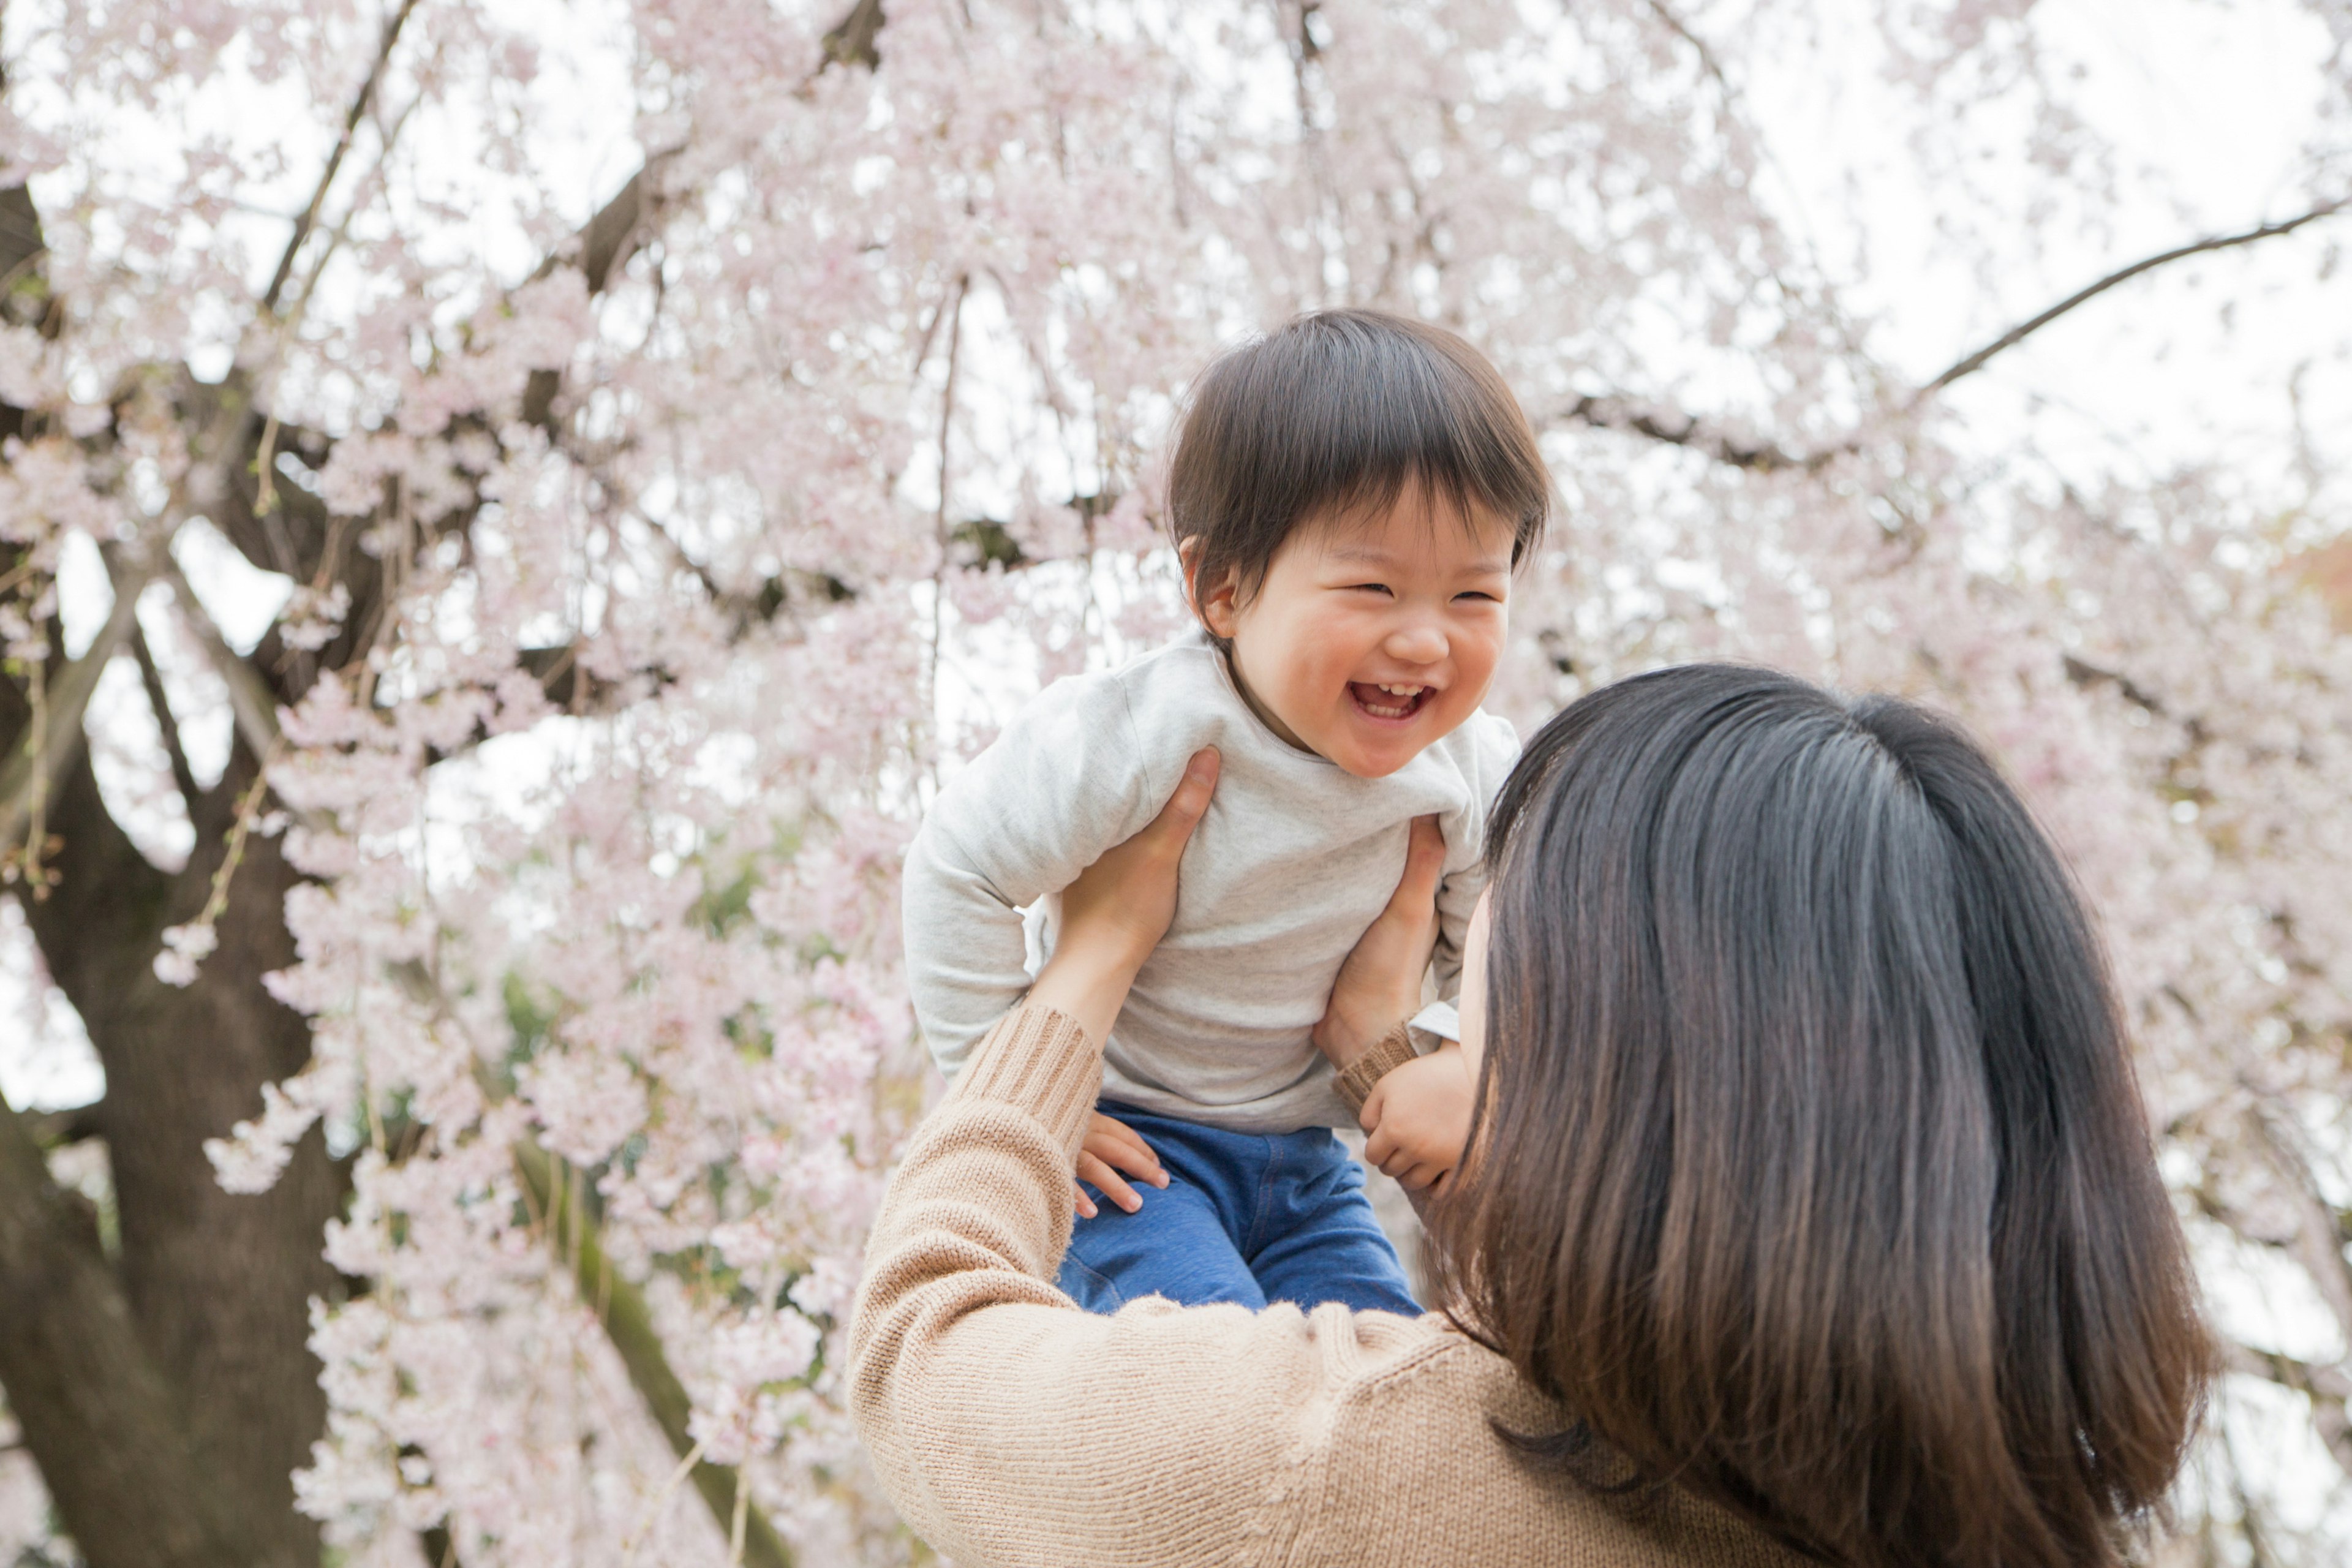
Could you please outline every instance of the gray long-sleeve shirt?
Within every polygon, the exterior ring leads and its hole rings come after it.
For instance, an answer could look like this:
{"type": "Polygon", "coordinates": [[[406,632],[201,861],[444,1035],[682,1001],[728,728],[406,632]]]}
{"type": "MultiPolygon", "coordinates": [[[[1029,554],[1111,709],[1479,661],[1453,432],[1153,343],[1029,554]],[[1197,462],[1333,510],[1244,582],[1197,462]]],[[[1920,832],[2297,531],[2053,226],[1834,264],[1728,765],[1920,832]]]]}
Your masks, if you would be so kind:
{"type": "Polygon", "coordinates": [[[1395,889],[1413,817],[1437,814],[1447,845],[1436,971],[1444,993],[1456,989],[1463,934],[1482,883],[1480,855],[1488,808],[1519,747],[1509,722],[1482,711],[1389,777],[1363,780],[1275,736],[1245,704],[1220,652],[1198,633],[1108,672],[1066,678],[1050,686],[939,795],[906,856],[903,902],[908,972],[917,1017],[938,1064],[952,1079],[969,1051],[1030,984],[1022,908],[1046,900],[1043,951],[1052,952],[1054,895],[1103,853],[1139,830],[1161,809],[1194,751],[1213,744],[1223,759],[1216,793],[1181,861],[1177,914],[1143,969],[1105,1047],[1103,1095],[1140,1109],[1248,1132],[1353,1123],[1308,1033],[1322,1015],[1339,965],[1395,889]]]}

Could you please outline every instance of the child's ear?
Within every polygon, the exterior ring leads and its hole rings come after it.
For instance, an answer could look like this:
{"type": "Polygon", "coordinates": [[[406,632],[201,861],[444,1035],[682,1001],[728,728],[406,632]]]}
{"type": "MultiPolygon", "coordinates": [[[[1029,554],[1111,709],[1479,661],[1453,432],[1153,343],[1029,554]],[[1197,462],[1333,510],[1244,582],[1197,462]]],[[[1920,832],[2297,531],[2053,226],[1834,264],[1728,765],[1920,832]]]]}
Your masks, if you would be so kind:
{"type": "Polygon", "coordinates": [[[1184,541],[1179,547],[1179,559],[1194,612],[1211,633],[1228,641],[1234,637],[1237,623],[1239,576],[1236,569],[1229,566],[1214,584],[1202,582],[1199,572],[1202,541],[1197,536],[1184,541]]]}

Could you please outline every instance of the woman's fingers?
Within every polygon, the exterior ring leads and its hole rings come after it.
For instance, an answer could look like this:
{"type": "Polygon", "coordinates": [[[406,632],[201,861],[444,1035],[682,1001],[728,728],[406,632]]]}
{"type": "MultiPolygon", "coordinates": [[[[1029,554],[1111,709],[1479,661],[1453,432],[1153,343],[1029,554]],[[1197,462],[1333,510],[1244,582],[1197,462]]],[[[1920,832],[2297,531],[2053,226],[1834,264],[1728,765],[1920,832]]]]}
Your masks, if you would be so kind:
{"type": "Polygon", "coordinates": [[[1165,933],[1175,912],[1181,855],[1213,795],[1220,760],[1213,747],[1195,752],[1168,802],[1140,831],[1102,854],[1061,891],[1060,929],[1053,954],[1029,992],[1032,1002],[1066,1013],[1094,1039],[1108,1035],[1136,973],[1165,933]]]}
{"type": "Polygon", "coordinates": [[[1175,790],[1154,819],[1137,836],[1159,858],[1178,859],[1208,807],[1221,766],[1221,755],[1214,747],[1199,749],[1190,759],[1175,790]]]}
{"type": "Polygon", "coordinates": [[[1180,849],[1207,810],[1221,766],[1221,754],[1214,747],[1204,747],[1193,753],[1176,789],[1152,826],[1157,829],[1173,835],[1180,849]]]}
{"type": "Polygon", "coordinates": [[[1416,817],[1411,826],[1406,868],[1391,900],[1390,908],[1412,916],[1425,916],[1432,913],[1438,887],[1443,875],[1445,848],[1443,834],[1435,816],[1416,817]]]}
{"type": "Polygon", "coordinates": [[[1074,1177],[1072,1184],[1072,1190],[1075,1210],[1079,1216],[1088,1218],[1096,1217],[1099,1209],[1074,1177]]]}

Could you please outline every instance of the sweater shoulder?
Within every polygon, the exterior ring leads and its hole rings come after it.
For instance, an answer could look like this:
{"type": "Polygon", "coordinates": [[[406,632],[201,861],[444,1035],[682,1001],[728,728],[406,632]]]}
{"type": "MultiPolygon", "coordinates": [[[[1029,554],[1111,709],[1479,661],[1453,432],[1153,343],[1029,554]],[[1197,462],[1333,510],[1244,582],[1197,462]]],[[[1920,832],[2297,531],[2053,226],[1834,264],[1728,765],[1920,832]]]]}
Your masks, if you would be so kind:
{"type": "Polygon", "coordinates": [[[1316,1490],[1310,1535],[1414,1544],[1394,1555],[1343,1557],[1338,1550],[1302,1550],[1301,1561],[1424,1562],[1444,1547],[1444,1531],[1471,1529],[1477,1544],[1454,1561],[1581,1568],[1595,1562],[1640,1563],[1651,1568],[1798,1568],[1799,1560],[1742,1521],[1671,1488],[1634,1507],[1526,1461],[1506,1435],[1537,1436],[1565,1431],[1573,1423],[1557,1404],[1533,1390],[1507,1361],[1442,1320],[1430,1316],[1425,1338],[1354,1383],[1339,1404],[1316,1490]]]}

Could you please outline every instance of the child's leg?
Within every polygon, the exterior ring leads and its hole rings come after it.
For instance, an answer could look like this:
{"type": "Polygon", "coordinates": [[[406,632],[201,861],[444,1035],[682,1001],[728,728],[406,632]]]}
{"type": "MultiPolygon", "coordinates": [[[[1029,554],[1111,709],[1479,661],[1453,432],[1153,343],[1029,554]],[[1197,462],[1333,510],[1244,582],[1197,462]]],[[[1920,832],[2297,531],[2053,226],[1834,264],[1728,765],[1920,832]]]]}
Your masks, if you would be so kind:
{"type": "Polygon", "coordinates": [[[1223,1208],[1234,1181],[1216,1141],[1237,1136],[1140,1112],[1106,1102],[1104,1111],[1129,1123],[1155,1152],[1171,1181],[1164,1190],[1133,1183],[1141,1203],[1137,1213],[1127,1214],[1089,1185],[1099,1213],[1075,1220],[1072,1239],[1056,1280],[1058,1287],[1091,1312],[1112,1313],[1128,1301],[1155,1293],[1187,1306],[1233,1301],[1256,1310],[1266,1303],[1256,1281],[1235,1245],[1223,1208]]]}
{"type": "Polygon", "coordinates": [[[1363,1170],[1332,1132],[1311,1129],[1277,1138],[1255,1224],[1243,1244],[1251,1268],[1267,1301],[1289,1301],[1307,1310],[1326,1301],[1417,1317],[1423,1310],[1412,1295],[1400,1258],[1380,1225],[1363,1191],[1363,1170]]]}

